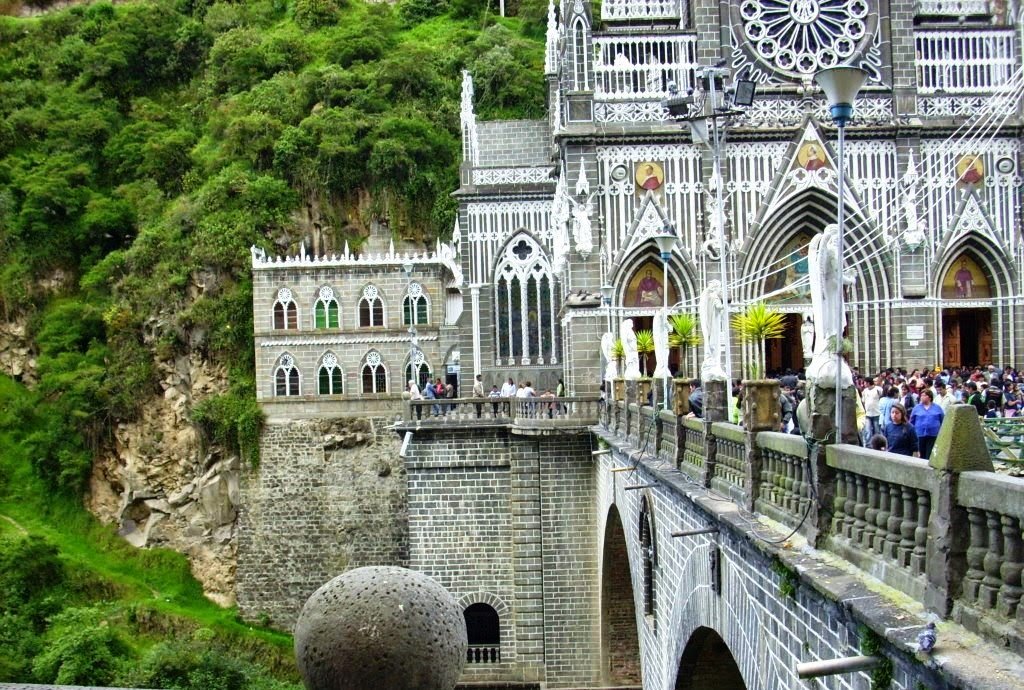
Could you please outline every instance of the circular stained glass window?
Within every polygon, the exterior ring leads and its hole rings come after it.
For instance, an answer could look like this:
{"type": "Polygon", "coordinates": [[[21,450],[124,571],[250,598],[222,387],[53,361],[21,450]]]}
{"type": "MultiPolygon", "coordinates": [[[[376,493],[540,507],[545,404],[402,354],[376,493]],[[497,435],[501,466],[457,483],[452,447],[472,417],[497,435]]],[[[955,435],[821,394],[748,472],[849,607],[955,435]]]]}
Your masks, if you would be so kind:
{"type": "Polygon", "coordinates": [[[738,9],[743,35],[756,59],[772,70],[796,77],[812,75],[821,69],[847,63],[861,51],[873,35],[877,24],[877,14],[867,0],[742,0],[738,9]]]}

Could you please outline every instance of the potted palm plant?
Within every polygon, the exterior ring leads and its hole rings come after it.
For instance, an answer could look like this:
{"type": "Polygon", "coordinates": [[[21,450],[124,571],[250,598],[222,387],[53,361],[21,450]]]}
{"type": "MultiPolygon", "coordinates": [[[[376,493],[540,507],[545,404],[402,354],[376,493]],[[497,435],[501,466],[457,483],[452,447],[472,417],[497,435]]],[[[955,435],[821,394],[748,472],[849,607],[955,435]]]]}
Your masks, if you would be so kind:
{"type": "Polygon", "coordinates": [[[732,327],[743,342],[756,344],[755,361],[747,365],[747,378],[754,380],[761,379],[765,375],[766,343],[767,339],[780,339],[784,337],[785,327],[785,318],[783,314],[773,309],[761,301],[750,305],[743,311],[732,316],[732,327]]]}
{"type": "Polygon", "coordinates": [[[621,401],[625,399],[625,383],[622,377],[625,353],[624,345],[620,337],[614,341],[612,348],[612,357],[616,363],[617,378],[613,381],[613,399],[621,401]]]}
{"type": "Polygon", "coordinates": [[[670,327],[669,342],[670,347],[677,347],[679,351],[679,373],[673,383],[675,391],[673,397],[675,413],[680,416],[689,413],[688,397],[689,393],[689,385],[693,379],[681,374],[686,364],[686,355],[689,348],[699,345],[702,341],[699,329],[699,317],[691,313],[679,313],[670,315],[669,320],[670,327]]]}
{"type": "Polygon", "coordinates": [[[650,354],[654,352],[655,347],[653,331],[649,329],[641,329],[636,332],[637,353],[641,357],[643,378],[638,381],[637,399],[642,404],[647,401],[651,386],[651,380],[648,373],[648,361],[650,354]]]}
{"type": "Polygon", "coordinates": [[[764,380],[766,361],[766,343],[768,339],[782,339],[785,333],[785,318],[783,314],[769,307],[761,301],[749,305],[745,310],[733,316],[732,327],[743,342],[756,344],[755,361],[747,365],[748,378],[743,382],[744,390],[743,402],[745,423],[748,429],[778,429],[780,416],[778,397],[780,393],[778,380],[764,380]]]}

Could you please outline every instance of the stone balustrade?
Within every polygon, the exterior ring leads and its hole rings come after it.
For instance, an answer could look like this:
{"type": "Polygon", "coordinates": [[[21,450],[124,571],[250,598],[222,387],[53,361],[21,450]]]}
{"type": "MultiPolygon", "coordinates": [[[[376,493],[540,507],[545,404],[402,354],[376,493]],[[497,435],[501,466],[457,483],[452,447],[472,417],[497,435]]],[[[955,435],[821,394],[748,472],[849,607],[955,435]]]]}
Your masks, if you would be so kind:
{"type": "Polygon", "coordinates": [[[600,400],[595,397],[534,397],[530,398],[462,398],[427,400],[405,400],[404,420],[398,425],[412,429],[424,427],[495,424],[525,429],[566,428],[587,428],[597,423],[600,409],[600,400]]]}
{"type": "Polygon", "coordinates": [[[623,437],[624,444],[671,463],[694,481],[803,535],[816,547],[832,551],[865,572],[982,635],[995,638],[1019,654],[1024,654],[1024,581],[1024,480],[992,473],[978,418],[967,406],[955,406],[950,427],[945,427],[930,461],[847,445],[814,446],[798,436],[769,431],[752,432],[738,425],[677,416],[671,411],[638,405],[627,390],[624,400],[611,401],[602,411],[600,425],[607,438],[623,437]]]}
{"type": "Polygon", "coordinates": [[[1024,625],[1024,609],[1019,605],[1022,594],[1022,572],[1024,568],[1024,544],[1022,540],[1022,523],[1024,519],[1024,492],[1021,488],[1021,480],[982,472],[968,472],[961,475],[958,487],[957,503],[966,510],[969,525],[966,555],[967,565],[962,594],[958,604],[976,610],[963,612],[975,616],[991,611],[1007,621],[1015,621],[1018,627],[1024,625]]]}
{"type": "Polygon", "coordinates": [[[991,29],[967,31],[959,30],[923,30],[914,33],[918,92],[923,95],[936,94],[993,93],[1004,87],[1015,69],[1014,34],[1013,29],[991,29]]]}
{"type": "Polygon", "coordinates": [[[601,5],[601,17],[605,20],[640,20],[663,19],[676,19],[687,15],[687,6],[685,0],[604,0],[601,5]]]}

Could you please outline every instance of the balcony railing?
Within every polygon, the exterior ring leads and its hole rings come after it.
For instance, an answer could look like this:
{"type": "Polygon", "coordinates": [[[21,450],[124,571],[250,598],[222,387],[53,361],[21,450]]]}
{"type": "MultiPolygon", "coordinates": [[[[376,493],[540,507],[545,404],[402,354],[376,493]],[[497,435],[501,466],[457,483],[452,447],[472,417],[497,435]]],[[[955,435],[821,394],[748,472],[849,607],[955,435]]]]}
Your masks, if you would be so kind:
{"type": "Polygon", "coordinates": [[[604,0],[601,7],[601,19],[610,21],[623,20],[677,19],[686,16],[686,0],[604,0]]]}
{"type": "Polygon", "coordinates": [[[499,645],[475,645],[469,645],[467,652],[467,663],[472,664],[494,664],[501,662],[499,645]]]}
{"type": "Polygon", "coordinates": [[[917,15],[930,16],[940,16],[957,17],[983,15],[987,15],[991,12],[989,0],[918,0],[916,11],[917,15]]]}
{"type": "Polygon", "coordinates": [[[697,63],[695,36],[681,35],[660,37],[654,36],[595,36],[594,41],[598,53],[594,68],[595,80],[595,99],[609,101],[644,100],[660,100],[668,95],[668,83],[674,82],[682,94],[692,87],[694,70],[697,63]]]}
{"type": "Polygon", "coordinates": [[[596,424],[599,418],[600,402],[597,397],[548,397],[538,396],[529,398],[466,398],[407,401],[404,424],[426,427],[489,424],[511,425],[519,429],[570,428],[585,428],[596,424]]]}
{"type": "Polygon", "coordinates": [[[993,30],[921,31],[915,34],[916,63],[918,92],[923,95],[943,94],[993,93],[1008,82],[1015,67],[1013,40],[1013,30],[993,30]]]}

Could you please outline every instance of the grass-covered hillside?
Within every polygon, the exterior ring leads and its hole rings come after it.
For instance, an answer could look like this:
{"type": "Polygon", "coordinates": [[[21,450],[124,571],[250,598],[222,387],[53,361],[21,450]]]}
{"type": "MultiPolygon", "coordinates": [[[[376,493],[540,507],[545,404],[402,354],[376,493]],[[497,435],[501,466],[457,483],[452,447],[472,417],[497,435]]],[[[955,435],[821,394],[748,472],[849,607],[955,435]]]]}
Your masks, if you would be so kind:
{"type": "MultiPolygon", "coordinates": [[[[249,247],[255,243],[273,253],[294,249],[315,230],[325,244],[359,246],[372,220],[384,220],[398,237],[430,241],[453,226],[460,145],[458,116],[461,69],[474,74],[478,117],[537,117],[543,113],[542,46],[546,1],[506,2],[514,18],[495,17],[496,0],[400,0],[395,4],[348,0],[153,0],[140,2],[83,4],[30,17],[0,16],[0,335],[13,332],[26,363],[0,380],[0,680],[222,688],[258,687],[244,661],[248,653],[273,659],[281,639],[254,637],[228,613],[205,603],[182,558],[154,552],[132,552],[80,509],[94,457],[112,442],[112,432],[159,395],[158,367],[185,354],[226,368],[229,380],[220,394],[197,401],[188,414],[213,444],[253,457],[261,418],[253,395],[249,247]]],[[[0,14],[48,7],[46,0],[0,3],[0,14]]]]}

